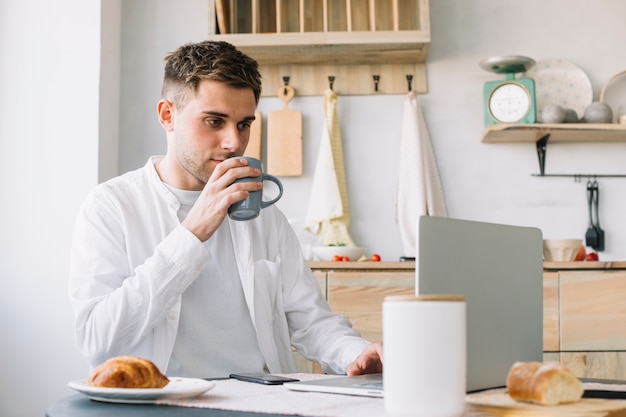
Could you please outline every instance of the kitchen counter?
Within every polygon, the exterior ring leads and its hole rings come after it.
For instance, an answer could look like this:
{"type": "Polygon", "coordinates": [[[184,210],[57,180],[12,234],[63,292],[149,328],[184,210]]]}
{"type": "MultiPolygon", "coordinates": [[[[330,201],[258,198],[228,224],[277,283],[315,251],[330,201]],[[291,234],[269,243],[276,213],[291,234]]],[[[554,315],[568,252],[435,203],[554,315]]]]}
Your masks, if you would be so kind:
{"type": "Polygon", "coordinates": [[[351,270],[374,270],[397,271],[415,271],[415,261],[381,262],[364,261],[356,262],[321,261],[308,261],[308,265],[314,270],[321,270],[325,271],[332,270],[342,270],[346,271],[351,270]]]}
{"type": "Polygon", "coordinates": [[[580,261],[576,262],[544,262],[543,267],[544,270],[593,270],[619,270],[626,269],[626,261],[580,261]]]}
{"type": "MultiPolygon", "coordinates": [[[[369,261],[355,262],[312,261],[308,261],[308,265],[314,270],[322,270],[326,271],[331,270],[345,271],[354,270],[376,270],[399,271],[411,271],[415,269],[416,263],[412,261],[394,262],[373,262],[369,261]]],[[[579,262],[543,262],[543,269],[547,271],[558,270],[622,270],[626,269],[626,261],[583,261],[579,262]]]]}

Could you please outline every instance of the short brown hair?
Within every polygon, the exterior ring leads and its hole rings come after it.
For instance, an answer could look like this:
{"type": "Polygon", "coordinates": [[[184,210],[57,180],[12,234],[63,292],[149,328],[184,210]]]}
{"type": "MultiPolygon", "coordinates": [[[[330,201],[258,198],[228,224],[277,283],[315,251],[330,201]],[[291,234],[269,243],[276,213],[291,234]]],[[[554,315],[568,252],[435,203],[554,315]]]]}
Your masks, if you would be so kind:
{"type": "Polygon", "coordinates": [[[197,92],[200,81],[204,79],[215,80],[236,88],[249,88],[253,90],[256,102],[258,104],[261,92],[261,78],[257,62],[228,43],[221,41],[205,41],[197,43],[187,43],[165,57],[165,65],[162,97],[171,101],[180,106],[184,106],[189,101],[188,92],[197,92]]]}

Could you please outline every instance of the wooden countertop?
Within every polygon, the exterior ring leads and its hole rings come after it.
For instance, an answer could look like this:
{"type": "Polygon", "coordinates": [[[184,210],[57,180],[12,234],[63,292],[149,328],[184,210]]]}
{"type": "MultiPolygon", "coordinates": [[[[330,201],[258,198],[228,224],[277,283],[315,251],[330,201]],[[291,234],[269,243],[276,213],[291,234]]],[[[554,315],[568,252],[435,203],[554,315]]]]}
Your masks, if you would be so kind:
{"type": "Polygon", "coordinates": [[[583,398],[579,401],[574,403],[555,406],[545,406],[514,401],[502,390],[491,390],[484,392],[471,394],[466,397],[468,412],[462,416],[472,417],[476,416],[503,417],[523,416],[530,417],[626,417],[626,403],[621,400],[611,400],[596,398],[583,398]]]}
{"type": "Polygon", "coordinates": [[[317,261],[308,261],[310,268],[316,270],[387,270],[391,271],[396,270],[408,271],[415,270],[415,262],[411,261],[395,262],[374,262],[370,261],[350,262],[317,261]]]}
{"type": "Polygon", "coordinates": [[[544,270],[603,270],[608,269],[615,270],[626,269],[626,261],[607,261],[605,262],[583,261],[577,262],[544,262],[543,266],[544,270]]]}
{"type": "MultiPolygon", "coordinates": [[[[315,270],[392,270],[409,271],[415,269],[415,261],[379,262],[364,261],[352,262],[314,261],[308,261],[308,265],[315,270]]],[[[619,270],[626,269],[626,261],[609,261],[603,262],[582,261],[578,262],[543,262],[543,269],[551,271],[556,270],[619,270]]]]}

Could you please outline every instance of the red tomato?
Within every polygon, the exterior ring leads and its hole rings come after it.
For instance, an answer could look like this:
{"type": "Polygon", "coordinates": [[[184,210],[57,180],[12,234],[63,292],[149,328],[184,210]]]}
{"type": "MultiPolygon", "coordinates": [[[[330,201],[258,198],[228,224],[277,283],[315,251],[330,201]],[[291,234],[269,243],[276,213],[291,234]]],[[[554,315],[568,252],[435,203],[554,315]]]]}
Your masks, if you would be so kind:
{"type": "Polygon", "coordinates": [[[380,262],[381,260],[381,259],[380,255],[375,253],[376,254],[372,254],[370,258],[370,261],[376,262],[380,262]]]}
{"type": "Polygon", "coordinates": [[[581,246],[575,257],[575,261],[584,261],[586,258],[586,250],[584,245],[581,245],[581,246]]]}
{"type": "Polygon", "coordinates": [[[341,259],[341,261],[346,262],[350,261],[349,257],[345,256],[342,256],[341,259]]]}
{"type": "Polygon", "coordinates": [[[338,255],[334,255],[332,259],[333,262],[338,262],[342,260],[342,257],[338,255]]]}
{"type": "Polygon", "coordinates": [[[597,252],[594,251],[586,254],[586,261],[597,261],[599,260],[599,256],[598,256],[597,252]]]}

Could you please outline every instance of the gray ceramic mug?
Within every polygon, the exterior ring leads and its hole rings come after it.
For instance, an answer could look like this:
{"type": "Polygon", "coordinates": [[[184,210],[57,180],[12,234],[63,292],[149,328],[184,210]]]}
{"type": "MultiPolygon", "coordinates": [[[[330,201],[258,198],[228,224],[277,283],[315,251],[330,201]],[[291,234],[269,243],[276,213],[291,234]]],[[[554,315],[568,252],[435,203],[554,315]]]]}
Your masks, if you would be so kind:
{"type": "Polygon", "coordinates": [[[271,200],[267,201],[263,201],[263,189],[251,192],[247,198],[231,205],[228,210],[229,217],[234,220],[250,220],[255,218],[260,214],[260,210],[275,203],[281,198],[283,191],[283,186],[279,179],[269,174],[263,173],[262,163],[258,159],[250,157],[240,157],[248,161],[248,166],[259,169],[262,173],[257,177],[246,177],[237,179],[235,182],[255,182],[272,181],[278,186],[279,190],[278,196],[271,200]]]}

